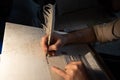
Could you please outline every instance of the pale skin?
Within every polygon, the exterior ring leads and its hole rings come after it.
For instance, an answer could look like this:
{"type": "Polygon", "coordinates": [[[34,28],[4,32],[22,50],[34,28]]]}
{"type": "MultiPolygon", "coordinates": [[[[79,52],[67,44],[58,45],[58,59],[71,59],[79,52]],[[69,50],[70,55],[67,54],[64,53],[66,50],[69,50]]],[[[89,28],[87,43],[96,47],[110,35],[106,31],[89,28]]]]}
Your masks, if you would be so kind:
{"type": "Polygon", "coordinates": [[[70,62],[69,64],[65,66],[65,70],[63,70],[57,67],[54,67],[54,66],[51,68],[55,73],[64,78],[64,80],[88,80],[87,77],[87,73],[86,75],[85,70],[83,64],[79,61],[77,62],[70,62]]]}
{"type": "MultiPolygon", "coordinates": [[[[62,35],[55,33],[53,33],[51,41],[52,41],[51,45],[47,47],[46,43],[48,39],[48,35],[43,36],[42,39],[41,44],[44,51],[45,52],[47,52],[47,50],[51,52],[51,51],[55,51],[59,49],[61,47],[67,44],[74,43],[85,43],[94,42],[96,41],[96,37],[94,32],[93,29],[94,28],[87,28],[83,29],[80,30],[76,31],[75,31],[71,33],[62,35]]],[[[88,80],[87,74],[85,70],[84,66],[81,61],[77,61],[79,62],[72,62],[68,64],[65,66],[65,70],[62,70],[57,67],[52,67],[51,69],[60,76],[64,78],[64,80],[88,80]]]]}

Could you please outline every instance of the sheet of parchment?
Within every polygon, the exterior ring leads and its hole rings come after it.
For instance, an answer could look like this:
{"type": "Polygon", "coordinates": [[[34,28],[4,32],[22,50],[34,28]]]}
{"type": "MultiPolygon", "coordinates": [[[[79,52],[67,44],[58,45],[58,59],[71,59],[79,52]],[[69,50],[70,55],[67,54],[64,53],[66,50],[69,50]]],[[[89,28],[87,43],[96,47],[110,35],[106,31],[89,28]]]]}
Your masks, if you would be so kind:
{"type": "Polygon", "coordinates": [[[45,56],[40,46],[40,37],[44,35],[44,31],[43,33],[42,29],[33,27],[20,25],[11,23],[7,23],[6,26],[5,30],[3,46],[1,58],[0,63],[0,80],[51,80],[49,69],[46,62],[45,56]]]}

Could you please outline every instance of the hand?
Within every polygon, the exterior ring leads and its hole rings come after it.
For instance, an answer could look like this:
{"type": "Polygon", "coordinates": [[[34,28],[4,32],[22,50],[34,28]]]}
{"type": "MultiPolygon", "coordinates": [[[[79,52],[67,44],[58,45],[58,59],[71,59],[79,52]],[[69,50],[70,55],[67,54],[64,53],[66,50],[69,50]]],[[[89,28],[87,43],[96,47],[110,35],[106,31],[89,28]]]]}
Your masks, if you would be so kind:
{"type": "Polygon", "coordinates": [[[48,39],[48,35],[43,36],[41,40],[41,45],[45,53],[46,52],[48,51],[46,50],[51,51],[55,51],[59,49],[61,47],[66,43],[66,38],[62,35],[55,33],[53,33],[51,39],[51,45],[47,47],[47,43],[46,45],[48,39]]]}
{"type": "Polygon", "coordinates": [[[83,65],[80,61],[76,62],[72,62],[65,66],[65,70],[62,70],[56,67],[52,67],[51,69],[60,76],[64,78],[64,80],[88,80],[88,78],[83,65]]]}

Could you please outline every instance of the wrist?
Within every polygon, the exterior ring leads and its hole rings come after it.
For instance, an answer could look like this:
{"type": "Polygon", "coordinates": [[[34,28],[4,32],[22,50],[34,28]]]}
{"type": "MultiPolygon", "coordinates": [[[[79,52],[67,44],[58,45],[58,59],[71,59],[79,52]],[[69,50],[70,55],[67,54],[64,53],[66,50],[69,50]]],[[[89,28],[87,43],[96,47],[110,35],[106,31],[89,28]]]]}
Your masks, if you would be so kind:
{"type": "Polygon", "coordinates": [[[62,34],[62,44],[64,45],[68,44],[69,39],[68,38],[68,34],[64,34],[63,36],[62,34]]]}
{"type": "Polygon", "coordinates": [[[68,33],[70,34],[65,34],[63,35],[64,39],[63,37],[64,41],[63,39],[64,43],[63,41],[64,45],[68,44],[73,43],[73,34],[68,33]]]}

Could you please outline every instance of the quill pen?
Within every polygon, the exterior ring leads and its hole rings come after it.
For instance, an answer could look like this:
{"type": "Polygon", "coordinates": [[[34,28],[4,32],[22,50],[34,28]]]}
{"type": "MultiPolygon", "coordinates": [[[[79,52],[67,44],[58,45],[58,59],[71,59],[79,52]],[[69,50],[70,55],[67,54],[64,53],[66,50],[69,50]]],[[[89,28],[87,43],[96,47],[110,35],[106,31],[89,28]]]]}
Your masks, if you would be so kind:
{"type": "MultiPolygon", "coordinates": [[[[51,37],[52,33],[54,30],[55,16],[55,4],[48,4],[45,8],[47,9],[46,13],[44,10],[45,14],[44,18],[45,16],[47,20],[45,20],[46,24],[47,22],[45,30],[47,35],[48,35],[48,39],[47,46],[49,46],[51,41],[51,37]]],[[[49,55],[48,51],[47,49],[46,58],[47,62],[48,62],[47,58],[49,55]]]]}

